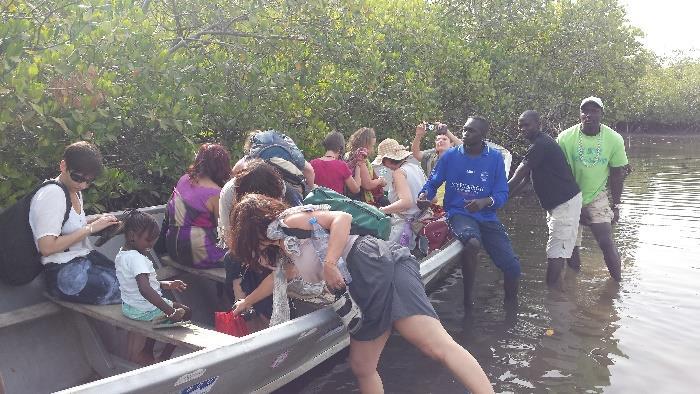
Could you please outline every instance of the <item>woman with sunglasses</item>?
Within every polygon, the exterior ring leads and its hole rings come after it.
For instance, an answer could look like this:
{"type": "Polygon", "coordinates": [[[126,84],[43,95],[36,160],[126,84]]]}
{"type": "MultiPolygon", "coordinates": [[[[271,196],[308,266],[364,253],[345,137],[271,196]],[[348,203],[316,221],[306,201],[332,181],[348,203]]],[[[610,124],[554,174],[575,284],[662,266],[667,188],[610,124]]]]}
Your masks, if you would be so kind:
{"type": "MultiPolygon", "coordinates": [[[[232,252],[248,266],[264,264],[260,256],[266,256],[265,262],[277,271],[264,279],[258,287],[235,305],[234,314],[240,314],[262,298],[274,293],[280,296],[285,278],[293,283],[319,284],[323,281],[330,290],[336,292],[346,288],[346,283],[337,266],[341,258],[346,262],[350,273],[349,292],[362,314],[362,325],[347,325],[350,332],[350,365],[362,393],[379,393],[384,391],[377,367],[381,353],[391,333],[395,329],[410,343],[448,368],[463,385],[473,393],[494,393],[489,381],[478,363],[468,351],[455,342],[441,324],[427,296],[420,277],[418,263],[408,249],[371,236],[350,235],[352,217],[348,213],[328,210],[328,206],[309,205],[290,208],[282,201],[258,194],[247,194],[241,198],[231,213],[229,240],[232,252]],[[315,242],[304,235],[314,230],[318,226],[328,233],[326,254],[322,257],[317,251],[315,242]]],[[[284,303],[273,300],[273,321],[281,322],[275,316],[282,316],[284,303]]]]}
{"type": "Polygon", "coordinates": [[[59,184],[49,184],[41,188],[32,198],[29,213],[29,220],[44,267],[44,276],[49,294],[62,300],[90,304],[109,304],[120,303],[120,294],[113,262],[101,254],[93,250],[89,240],[89,236],[117,223],[118,219],[112,215],[102,215],[88,223],[83,207],[82,191],[86,189],[103,170],[101,154],[95,146],[85,141],[80,141],[66,147],[60,165],[60,175],[55,179],[59,184]],[[64,223],[66,212],[68,216],[64,223]]]}

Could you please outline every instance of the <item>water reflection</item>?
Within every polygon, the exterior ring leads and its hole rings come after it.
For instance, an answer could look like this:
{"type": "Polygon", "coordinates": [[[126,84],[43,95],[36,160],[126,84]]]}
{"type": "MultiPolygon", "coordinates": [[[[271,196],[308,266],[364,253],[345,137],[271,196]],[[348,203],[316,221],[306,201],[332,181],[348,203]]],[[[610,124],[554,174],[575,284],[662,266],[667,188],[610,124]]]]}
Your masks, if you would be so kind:
{"type": "MultiPolygon", "coordinates": [[[[700,181],[700,138],[682,137],[634,137],[628,140],[628,154],[635,171],[626,180],[620,223],[615,229],[615,237],[622,258],[623,280],[620,286],[610,279],[601,253],[589,232],[584,232],[581,273],[566,270],[564,292],[548,291],[544,284],[546,261],[544,248],[547,232],[544,214],[533,198],[523,198],[512,201],[500,215],[524,264],[520,305],[516,313],[504,312],[501,274],[483,258],[478,268],[475,291],[475,309],[465,317],[461,303],[462,295],[460,271],[453,272],[430,297],[447,330],[480,361],[498,392],[531,393],[605,393],[653,392],[674,393],[695,392],[700,383],[700,330],[696,329],[700,321],[700,181]]],[[[395,334],[390,339],[380,362],[381,372],[387,393],[461,393],[465,392],[448,371],[422,355],[395,334]]],[[[344,357],[340,356],[281,390],[294,393],[345,392],[356,390],[354,379],[344,357]]]]}

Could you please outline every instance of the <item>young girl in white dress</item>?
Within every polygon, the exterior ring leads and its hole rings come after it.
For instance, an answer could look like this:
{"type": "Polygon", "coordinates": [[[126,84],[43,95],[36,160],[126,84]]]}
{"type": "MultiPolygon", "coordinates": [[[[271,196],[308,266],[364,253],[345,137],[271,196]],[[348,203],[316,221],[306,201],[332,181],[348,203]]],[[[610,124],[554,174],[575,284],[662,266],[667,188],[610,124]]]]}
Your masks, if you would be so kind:
{"type": "MultiPolygon", "coordinates": [[[[124,229],[125,243],[115,258],[116,271],[122,300],[122,311],[128,318],[141,321],[152,321],[156,319],[166,319],[171,322],[176,322],[189,319],[192,311],[186,306],[163,297],[161,289],[184,291],[188,286],[180,280],[168,281],[158,281],[153,263],[147,256],[159,236],[159,227],[152,215],[135,210],[128,213],[124,219],[124,229]]],[[[129,358],[142,364],[150,364],[155,362],[153,351],[155,340],[130,333],[128,338],[129,358]]],[[[168,359],[174,350],[175,346],[168,343],[161,354],[158,361],[168,359]]]]}

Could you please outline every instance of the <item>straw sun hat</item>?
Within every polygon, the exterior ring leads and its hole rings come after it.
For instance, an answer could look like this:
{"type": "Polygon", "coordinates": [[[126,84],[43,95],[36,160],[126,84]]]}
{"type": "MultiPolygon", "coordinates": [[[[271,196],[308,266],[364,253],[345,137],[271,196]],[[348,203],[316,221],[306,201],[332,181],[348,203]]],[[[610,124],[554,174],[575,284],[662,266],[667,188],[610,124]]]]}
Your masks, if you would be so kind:
{"type": "Polygon", "coordinates": [[[412,154],[408,151],[405,146],[400,145],[396,140],[392,139],[385,139],[378,145],[377,149],[378,155],[372,163],[374,165],[381,165],[384,158],[387,158],[400,161],[405,159],[412,154]]]}

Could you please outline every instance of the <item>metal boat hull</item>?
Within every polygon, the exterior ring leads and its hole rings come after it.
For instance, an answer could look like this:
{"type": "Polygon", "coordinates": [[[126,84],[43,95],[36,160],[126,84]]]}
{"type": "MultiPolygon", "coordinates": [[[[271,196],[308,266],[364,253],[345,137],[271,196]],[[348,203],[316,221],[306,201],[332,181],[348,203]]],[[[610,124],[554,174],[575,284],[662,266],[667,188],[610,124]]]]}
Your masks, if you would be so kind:
{"type": "MultiPolygon", "coordinates": [[[[101,394],[133,392],[146,393],[227,393],[270,392],[293,380],[349,345],[348,334],[331,308],[327,307],[245,337],[234,344],[191,352],[147,367],[138,368],[112,355],[104,357],[104,349],[119,349],[124,343],[97,343],[110,341],[111,336],[125,336],[124,333],[66,310],[17,325],[0,328],[0,376],[4,378],[7,393],[46,392],[64,389],[61,393],[97,393],[101,394]],[[99,335],[86,335],[85,328],[75,329],[79,322],[88,320],[99,335]],[[110,366],[109,370],[94,368],[95,362],[110,366]],[[95,371],[99,371],[101,376],[114,375],[98,380],[95,371]],[[95,380],[85,384],[79,383],[95,380]]],[[[424,284],[431,287],[457,260],[462,246],[457,241],[421,260],[420,271],[424,284]]],[[[46,301],[41,295],[42,285],[39,279],[30,285],[17,288],[0,285],[0,313],[46,301]]],[[[113,256],[120,241],[114,240],[103,247],[107,255],[113,256]]],[[[152,213],[158,213],[158,207],[150,209],[152,213]]],[[[190,275],[189,280],[202,280],[190,275]]]]}

